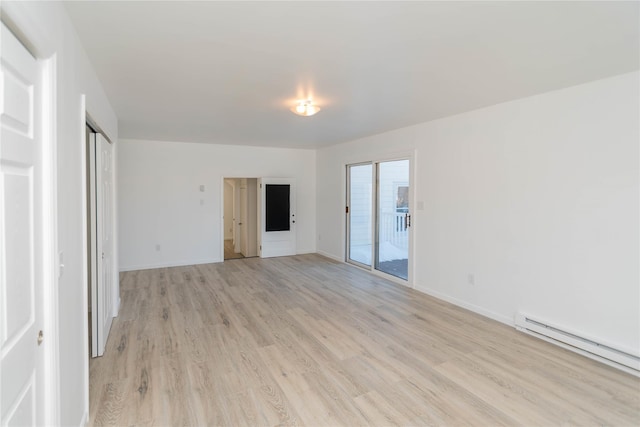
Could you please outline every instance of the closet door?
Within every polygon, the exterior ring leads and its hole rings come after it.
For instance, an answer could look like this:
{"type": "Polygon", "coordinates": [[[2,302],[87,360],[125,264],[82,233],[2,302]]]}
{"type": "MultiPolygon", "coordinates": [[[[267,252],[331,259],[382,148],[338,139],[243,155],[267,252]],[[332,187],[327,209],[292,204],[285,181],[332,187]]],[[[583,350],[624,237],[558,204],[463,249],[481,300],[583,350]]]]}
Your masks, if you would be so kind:
{"type": "Polygon", "coordinates": [[[114,287],[118,285],[117,279],[113,274],[113,198],[114,190],[112,186],[113,178],[113,173],[112,169],[113,161],[112,155],[113,151],[111,144],[100,134],[96,134],[96,227],[97,245],[96,249],[97,263],[97,283],[96,300],[98,322],[97,355],[103,355],[108,337],[114,313],[113,297],[114,287]]]}

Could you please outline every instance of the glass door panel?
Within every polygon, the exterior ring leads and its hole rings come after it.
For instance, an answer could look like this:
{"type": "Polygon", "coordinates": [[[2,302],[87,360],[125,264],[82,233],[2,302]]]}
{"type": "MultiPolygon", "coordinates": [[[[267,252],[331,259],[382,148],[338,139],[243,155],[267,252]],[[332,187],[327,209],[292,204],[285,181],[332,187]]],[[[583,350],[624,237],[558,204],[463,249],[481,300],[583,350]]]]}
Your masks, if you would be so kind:
{"type": "Polygon", "coordinates": [[[376,269],[408,281],[409,237],[410,216],[409,205],[409,160],[398,160],[394,161],[381,162],[377,164],[377,193],[376,212],[377,216],[375,262],[376,269]]]}
{"type": "Polygon", "coordinates": [[[348,232],[347,257],[348,261],[370,266],[372,265],[372,196],[373,166],[370,164],[349,165],[347,170],[348,174],[348,198],[347,202],[348,216],[348,232]]]}

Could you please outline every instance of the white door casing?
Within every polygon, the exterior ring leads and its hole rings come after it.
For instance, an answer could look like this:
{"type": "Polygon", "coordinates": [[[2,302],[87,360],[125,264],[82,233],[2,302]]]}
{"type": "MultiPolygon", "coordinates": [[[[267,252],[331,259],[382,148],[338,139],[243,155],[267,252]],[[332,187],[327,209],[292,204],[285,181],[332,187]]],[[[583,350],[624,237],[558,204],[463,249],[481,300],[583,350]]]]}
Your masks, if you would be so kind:
{"type": "Polygon", "coordinates": [[[245,256],[253,257],[257,256],[258,240],[257,234],[258,230],[258,213],[256,200],[258,196],[257,187],[257,178],[249,178],[247,181],[247,213],[246,228],[248,244],[247,247],[247,255],[245,256]]]}
{"type": "Polygon", "coordinates": [[[240,187],[238,179],[233,179],[233,217],[234,235],[233,239],[234,247],[234,253],[240,253],[241,249],[240,240],[241,242],[240,233],[240,225],[239,227],[240,219],[240,187]]]}
{"type": "Polygon", "coordinates": [[[259,208],[260,206],[260,247],[259,251],[261,258],[296,255],[296,190],[295,179],[291,178],[262,178],[258,180],[260,199],[259,208]],[[267,231],[266,214],[267,216],[267,187],[271,185],[278,186],[288,186],[289,190],[289,230],[267,231]]]}
{"type": "Polygon", "coordinates": [[[98,294],[97,247],[97,220],[96,209],[97,205],[96,196],[96,133],[91,131],[89,145],[89,202],[88,200],[89,208],[90,234],[89,238],[91,247],[90,252],[90,276],[91,298],[91,317],[90,321],[91,333],[91,356],[95,357],[99,356],[98,351],[100,347],[98,343],[99,335],[99,322],[98,294]]]}
{"type": "Polygon", "coordinates": [[[97,267],[97,296],[98,322],[97,355],[103,355],[109,333],[114,313],[113,290],[117,283],[113,274],[113,193],[113,149],[110,143],[100,134],[96,134],[96,212],[97,240],[96,245],[97,267]]]}
{"type": "Polygon", "coordinates": [[[44,322],[44,289],[53,282],[44,273],[47,228],[44,204],[45,198],[43,164],[44,143],[42,121],[43,76],[37,61],[2,23],[1,34],[2,45],[0,89],[2,93],[0,149],[0,362],[0,425],[43,425],[47,423],[45,419],[45,349],[54,343],[53,337],[48,337],[44,322]]]}
{"type": "Polygon", "coordinates": [[[240,238],[240,252],[244,257],[248,256],[248,211],[247,213],[248,206],[248,202],[247,179],[243,178],[240,179],[239,192],[239,211],[240,211],[238,224],[239,228],[240,238]]]}

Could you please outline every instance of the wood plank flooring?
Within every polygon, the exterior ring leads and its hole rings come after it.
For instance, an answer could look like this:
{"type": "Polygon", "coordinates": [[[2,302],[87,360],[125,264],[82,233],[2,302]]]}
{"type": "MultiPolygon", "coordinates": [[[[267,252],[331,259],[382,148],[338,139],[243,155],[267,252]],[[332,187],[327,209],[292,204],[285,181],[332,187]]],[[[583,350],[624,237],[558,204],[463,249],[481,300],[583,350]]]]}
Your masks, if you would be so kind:
{"type": "Polygon", "coordinates": [[[245,258],[243,254],[234,252],[234,247],[233,240],[225,240],[224,243],[224,260],[233,259],[240,259],[245,258]]]}
{"type": "Polygon", "coordinates": [[[223,426],[305,425],[309,426],[468,425],[487,426],[510,425],[601,425],[640,426],[640,379],[528,336],[506,326],[349,266],[315,255],[268,259],[252,258],[223,263],[122,273],[121,280],[121,312],[113,324],[105,355],[90,362],[90,425],[223,426]]]}

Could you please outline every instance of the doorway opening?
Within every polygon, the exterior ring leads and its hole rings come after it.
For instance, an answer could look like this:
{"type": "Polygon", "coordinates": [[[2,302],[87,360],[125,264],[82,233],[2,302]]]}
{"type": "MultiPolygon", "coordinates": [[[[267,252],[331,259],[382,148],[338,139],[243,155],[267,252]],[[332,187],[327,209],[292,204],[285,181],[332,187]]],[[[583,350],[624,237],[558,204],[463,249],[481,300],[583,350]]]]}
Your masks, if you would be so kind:
{"type": "Polygon", "coordinates": [[[224,211],[223,215],[224,233],[224,260],[239,259],[253,257],[257,257],[259,253],[258,232],[258,204],[259,192],[257,178],[224,178],[224,192],[223,197],[224,211]]]}
{"type": "Polygon", "coordinates": [[[347,165],[347,198],[346,202],[347,228],[346,257],[348,262],[373,271],[378,271],[406,281],[410,282],[411,217],[410,212],[410,159],[394,160],[362,163],[347,165]]]}

